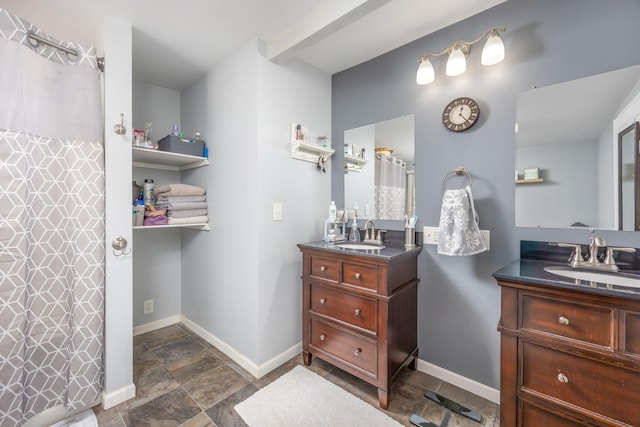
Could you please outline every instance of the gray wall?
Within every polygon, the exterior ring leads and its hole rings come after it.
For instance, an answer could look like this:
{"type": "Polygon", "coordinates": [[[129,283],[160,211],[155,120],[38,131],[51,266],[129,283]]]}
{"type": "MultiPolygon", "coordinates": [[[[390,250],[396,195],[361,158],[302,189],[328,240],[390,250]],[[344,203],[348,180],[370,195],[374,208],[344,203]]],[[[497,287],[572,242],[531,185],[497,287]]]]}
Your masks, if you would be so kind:
{"type": "Polygon", "coordinates": [[[326,215],[330,199],[331,164],[327,174],[318,173],[317,164],[291,159],[290,128],[292,122],[301,123],[317,136],[330,132],[330,76],[296,60],[280,65],[269,62],[260,53],[259,43],[255,39],[224,60],[203,79],[183,92],[181,114],[185,129],[200,130],[209,148],[210,166],[183,172],[183,182],[206,186],[211,232],[183,230],[181,238],[182,310],[183,314],[261,369],[273,358],[300,343],[302,322],[300,306],[302,297],[301,274],[301,256],[296,243],[321,239],[321,223],[326,215]],[[272,206],[275,201],[283,204],[283,221],[272,221],[272,206]]]}
{"type": "MultiPolygon", "coordinates": [[[[332,140],[334,148],[342,147],[344,130],[408,114],[416,114],[416,200],[421,225],[437,226],[442,192],[441,182],[446,173],[462,164],[474,175],[473,191],[482,229],[491,229],[491,251],[472,257],[447,257],[437,255],[435,246],[426,246],[419,257],[419,343],[421,359],[495,388],[499,388],[499,336],[496,330],[500,310],[499,289],[490,273],[519,257],[520,239],[587,242],[590,235],[586,230],[517,229],[514,222],[515,94],[537,86],[543,86],[640,63],[640,25],[640,2],[633,0],[600,1],[596,0],[512,0],[353,68],[332,76],[332,140]],[[505,26],[506,59],[495,67],[480,66],[481,44],[472,48],[466,74],[451,78],[444,75],[445,58],[435,58],[436,81],[427,87],[415,84],[416,60],[422,53],[439,51],[455,40],[471,40],[495,25],[505,26]],[[459,134],[448,132],[440,122],[441,113],[447,103],[458,96],[470,96],[479,102],[481,110],[479,122],[469,131],[459,134]]],[[[640,247],[637,233],[599,232],[610,243],[640,247]]],[[[343,200],[343,173],[333,170],[332,199],[343,200]]],[[[337,148],[333,162],[340,162],[342,150],[337,148]]]]}
{"type": "MultiPolygon", "coordinates": [[[[162,230],[133,230],[133,327],[181,314],[180,294],[181,268],[180,258],[181,234],[179,229],[166,229],[162,230]],[[144,314],[144,301],[154,299],[154,313],[144,314]]],[[[133,81],[132,93],[133,129],[144,129],[145,123],[152,123],[151,139],[155,142],[168,134],[174,124],[180,125],[180,92],[139,81],[133,81]]],[[[142,187],[146,178],[154,179],[155,187],[181,182],[181,173],[174,171],[133,167],[133,179],[142,187]]],[[[128,129],[128,136],[133,132],[128,129]]]]}

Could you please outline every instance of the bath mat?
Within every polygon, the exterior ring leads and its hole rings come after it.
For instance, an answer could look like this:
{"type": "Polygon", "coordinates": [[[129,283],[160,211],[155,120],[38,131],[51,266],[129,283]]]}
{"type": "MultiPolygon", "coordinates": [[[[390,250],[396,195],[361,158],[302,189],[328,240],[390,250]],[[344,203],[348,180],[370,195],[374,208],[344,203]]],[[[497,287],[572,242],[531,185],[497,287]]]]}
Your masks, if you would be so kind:
{"type": "Polygon", "coordinates": [[[49,427],[98,427],[98,422],[93,410],[89,409],[76,415],[69,417],[64,420],[54,424],[49,427]]]}
{"type": "Polygon", "coordinates": [[[360,426],[364,427],[377,426],[401,427],[401,425],[381,411],[325,379],[302,366],[297,366],[292,370],[234,407],[236,411],[250,427],[314,426],[349,427],[360,426]]]}

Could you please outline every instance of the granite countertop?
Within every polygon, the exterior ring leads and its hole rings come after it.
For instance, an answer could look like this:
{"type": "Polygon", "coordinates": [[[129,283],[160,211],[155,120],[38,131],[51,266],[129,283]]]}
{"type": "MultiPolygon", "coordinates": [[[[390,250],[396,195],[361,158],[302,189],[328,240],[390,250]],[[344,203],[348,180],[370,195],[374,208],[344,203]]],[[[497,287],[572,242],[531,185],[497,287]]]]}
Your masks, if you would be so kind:
{"type": "Polygon", "coordinates": [[[629,287],[562,277],[545,271],[544,268],[550,266],[568,266],[568,262],[562,262],[534,259],[521,258],[505,266],[493,273],[493,277],[497,279],[514,281],[554,288],[574,290],[596,294],[640,300],[640,288],[629,287]]]}
{"type": "Polygon", "coordinates": [[[330,252],[360,256],[368,258],[389,260],[390,261],[405,256],[412,256],[416,255],[422,250],[422,246],[418,246],[409,249],[404,247],[403,245],[384,243],[385,248],[366,250],[341,248],[335,245],[342,243],[348,243],[350,242],[327,243],[323,241],[316,241],[318,242],[300,243],[297,246],[302,249],[307,249],[322,250],[330,252]]]}

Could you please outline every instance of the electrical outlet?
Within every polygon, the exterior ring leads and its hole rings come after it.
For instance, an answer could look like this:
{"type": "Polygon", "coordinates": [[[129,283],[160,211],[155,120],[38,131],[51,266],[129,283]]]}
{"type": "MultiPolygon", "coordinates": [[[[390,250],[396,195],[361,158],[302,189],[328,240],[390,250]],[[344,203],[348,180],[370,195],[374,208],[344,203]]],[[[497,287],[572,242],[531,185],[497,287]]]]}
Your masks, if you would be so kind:
{"type": "Polygon", "coordinates": [[[154,300],[152,299],[144,301],[143,315],[144,314],[149,314],[154,312],[154,300]]]}
{"type": "Polygon", "coordinates": [[[437,245],[438,241],[439,229],[439,227],[432,227],[424,226],[423,229],[423,244],[433,244],[437,245]]]}
{"type": "Polygon", "coordinates": [[[481,236],[482,239],[485,244],[487,250],[490,250],[490,231],[488,230],[480,230],[481,236]]]}
{"type": "Polygon", "coordinates": [[[365,204],[365,216],[369,218],[370,212],[369,204],[365,204]]]}
{"type": "Polygon", "coordinates": [[[274,203],[273,206],[273,220],[276,221],[282,221],[283,219],[282,204],[280,203],[274,203]]]}

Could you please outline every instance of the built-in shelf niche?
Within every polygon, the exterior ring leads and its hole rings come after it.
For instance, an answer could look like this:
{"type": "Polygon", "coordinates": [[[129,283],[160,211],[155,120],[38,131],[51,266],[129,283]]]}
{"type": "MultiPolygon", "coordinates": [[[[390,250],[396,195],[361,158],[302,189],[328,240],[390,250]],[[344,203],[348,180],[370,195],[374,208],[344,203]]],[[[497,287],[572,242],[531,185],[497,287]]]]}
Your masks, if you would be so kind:
{"type": "MultiPolygon", "coordinates": [[[[134,167],[178,171],[182,171],[210,165],[209,159],[203,157],[170,152],[138,147],[132,147],[132,163],[134,167]]],[[[133,230],[155,230],[173,228],[185,228],[208,231],[210,230],[209,223],[203,224],[189,224],[142,226],[132,226],[133,230]]]]}

